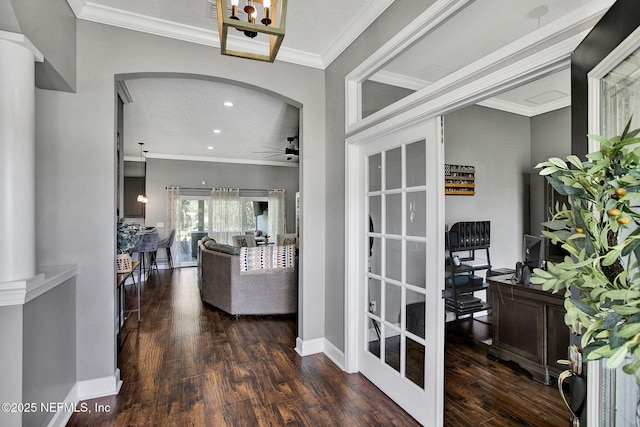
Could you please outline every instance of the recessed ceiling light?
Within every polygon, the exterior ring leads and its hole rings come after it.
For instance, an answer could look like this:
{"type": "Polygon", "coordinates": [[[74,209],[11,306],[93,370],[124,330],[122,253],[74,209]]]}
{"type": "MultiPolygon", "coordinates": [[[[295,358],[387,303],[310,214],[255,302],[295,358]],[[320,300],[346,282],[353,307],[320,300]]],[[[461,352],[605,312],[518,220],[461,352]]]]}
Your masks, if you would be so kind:
{"type": "Polygon", "coordinates": [[[215,148],[212,146],[208,146],[207,149],[212,150],[215,148]]]}
{"type": "Polygon", "coordinates": [[[219,129],[214,129],[213,133],[214,132],[216,134],[220,134],[221,132],[221,130],[219,129]]]}
{"type": "Polygon", "coordinates": [[[229,107],[233,106],[234,105],[233,103],[229,101],[225,101],[224,104],[224,106],[229,107]]]}

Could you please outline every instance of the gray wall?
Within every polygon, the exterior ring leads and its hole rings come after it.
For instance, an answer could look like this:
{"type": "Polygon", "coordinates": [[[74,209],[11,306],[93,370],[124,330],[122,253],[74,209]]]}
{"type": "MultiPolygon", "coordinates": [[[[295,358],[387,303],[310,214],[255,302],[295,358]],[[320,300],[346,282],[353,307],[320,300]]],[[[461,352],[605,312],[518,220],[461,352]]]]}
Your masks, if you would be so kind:
{"type": "MultiPolygon", "coordinates": [[[[35,45],[45,58],[44,63],[36,63],[36,84],[38,88],[68,91],[74,91],[76,87],[76,18],[66,0],[9,0],[13,8],[22,33],[35,45]]],[[[12,28],[7,31],[14,31],[12,28]]]]}
{"type": "Polygon", "coordinates": [[[77,329],[77,379],[81,381],[114,377],[116,365],[115,330],[115,295],[113,283],[115,279],[116,167],[116,103],[114,76],[123,73],[156,72],[183,73],[231,79],[277,93],[301,105],[302,178],[300,182],[303,215],[302,219],[301,257],[317,261],[301,265],[303,311],[299,323],[299,336],[303,341],[324,337],[325,230],[325,102],[324,75],[323,71],[279,62],[272,64],[220,56],[218,49],[83,21],[77,21],[77,94],[36,90],[36,204],[43,207],[36,213],[37,258],[40,265],[78,264],[76,301],[77,329]],[[309,238],[304,238],[308,228],[309,238]]]}
{"type": "Polygon", "coordinates": [[[325,297],[326,303],[325,338],[339,350],[344,351],[344,334],[345,330],[344,317],[345,271],[345,143],[345,76],[394,36],[417,16],[433,4],[436,0],[397,0],[381,16],[368,27],[325,71],[326,97],[326,210],[326,257],[325,270],[326,280],[325,297]]]}
{"type": "MultiPolygon", "coordinates": [[[[14,306],[6,306],[0,307],[0,341],[2,344],[2,351],[0,351],[0,365],[2,368],[0,371],[0,402],[16,403],[23,402],[22,396],[23,390],[22,375],[23,371],[23,306],[16,305],[14,306]]],[[[21,422],[22,414],[18,412],[0,412],[0,425],[5,426],[20,426],[21,422]]]]}
{"type": "MultiPolygon", "coordinates": [[[[150,199],[147,203],[145,225],[154,227],[159,222],[166,222],[166,186],[171,185],[192,188],[230,187],[244,189],[286,189],[286,209],[287,232],[295,233],[295,194],[298,190],[298,175],[299,169],[295,167],[284,167],[191,161],[154,159],[147,159],[146,195],[150,199]],[[204,186],[200,183],[204,180],[206,182],[204,186]]],[[[158,228],[160,236],[166,235],[170,230],[158,228]]]]}
{"type": "MultiPolygon", "coordinates": [[[[76,380],[76,355],[75,278],[72,278],[26,304],[24,308],[24,339],[23,388],[22,402],[63,402],[76,380]]],[[[53,413],[39,410],[35,412],[24,412],[22,423],[26,426],[44,426],[53,417],[53,413]]]]}
{"type": "Polygon", "coordinates": [[[444,120],[445,138],[445,163],[452,164],[470,165],[475,167],[476,188],[474,196],[458,196],[446,195],[445,200],[445,218],[448,226],[460,221],[491,220],[491,244],[490,253],[492,265],[497,268],[504,267],[513,268],[520,257],[523,235],[528,228],[529,218],[529,210],[530,138],[530,119],[526,117],[478,106],[471,106],[446,115],[444,120]]]}
{"type": "MultiPolygon", "coordinates": [[[[571,107],[561,109],[531,118],[531,166],[533,171],[535,165],[552,157],[566,158],[571,152],[571,107]]],[[[529,234],[540,235],[542,228],[540,224],[544,221],[545,208],[544,203],[544,193],[545,179],[538,174],[536,169],[530,176],[530,189],[531,221],[529,234]]]]}

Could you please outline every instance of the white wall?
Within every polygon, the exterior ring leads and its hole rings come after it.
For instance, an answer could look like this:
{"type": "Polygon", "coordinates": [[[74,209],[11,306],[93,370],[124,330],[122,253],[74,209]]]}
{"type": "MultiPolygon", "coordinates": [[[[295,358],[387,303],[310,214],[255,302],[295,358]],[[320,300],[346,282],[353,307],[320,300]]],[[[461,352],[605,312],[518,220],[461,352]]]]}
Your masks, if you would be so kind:
{"type": "Polygon", "coordinates": [[[217,49],[135,32],[84,21],[77,21],[77,94],[38,90],[36,96],[37,206],[47,206],[36,214],[37,260],[42,265],[79,264],[76,301],[77,313],[77,379],[81,381],[115,376],[116,363],[115,332],[115,182],[115,122],[116,104],[114,76],[121,73],[160,72],[196,74],[233,79],[278,93],[302,105],[301,113],[302,175],[300,183],[302,208],[301,269],[303,310],[299,325],[299,339],[308,340],[324,337],[325,218],[325,108],[324,75],[322,71],[281,63],[271,64],[221,56],[217,49]]]}
{"type": "Polygon", "coordinates": [[[523,235],[528,228],[529,216],[529,176],[531,171],[530,150],[530,118],[483,107],[471,106],[447,115],[444,120],[445,138],[445,163],[475,166],[475,196],[445,196],[445,217],[448,226],[460,221],[472,221],[487,220],[491,221],[491,260],[493,268],[513,268],[520,257],[523,235]]]}

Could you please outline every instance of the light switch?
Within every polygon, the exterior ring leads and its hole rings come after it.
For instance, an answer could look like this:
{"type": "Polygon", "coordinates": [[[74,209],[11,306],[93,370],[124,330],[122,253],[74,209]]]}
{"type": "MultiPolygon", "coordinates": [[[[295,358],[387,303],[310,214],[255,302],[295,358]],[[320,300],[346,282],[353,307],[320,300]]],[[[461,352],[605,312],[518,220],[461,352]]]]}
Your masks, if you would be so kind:
{"type": "Polygon", "coordinates": [[[156,224],[156,228],[163,228],[164,226],[164,222],[159,222],[156,224]]]}

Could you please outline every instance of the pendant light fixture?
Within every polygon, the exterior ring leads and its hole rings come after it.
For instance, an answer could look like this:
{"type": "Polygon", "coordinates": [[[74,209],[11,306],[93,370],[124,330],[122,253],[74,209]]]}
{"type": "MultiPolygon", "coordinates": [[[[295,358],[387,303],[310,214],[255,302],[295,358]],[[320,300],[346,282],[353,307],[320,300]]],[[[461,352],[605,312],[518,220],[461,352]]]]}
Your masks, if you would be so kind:
{"type": "MultiPolygon", "coordinates": [[[[143,147],[144,143],[139,142],[140,148],[140,156],[141,174],[145,179],[146,182],[145,164],[143,158],[143,147]]],[[[143,191],[142,193],[137,196],[137,201],[145,204],[148,202],[148,198],[146,196],[143,191]]]]}
{"type": "Polygon", "coordinates": [[[276,56],[284,37],[287,5],[287,0],[243,0],[245,4],[243,11],[248,15],[245,22],[238,17],[239,0],[216,0],[218,19],[218,30],[220,37],[220,48],[223,55],[233,56],[270,62],[274,62],[276,56]],[[230,41],[228,37],[230,27],[242,32],[247,39],[243,40],[232,40],[231,43],[238,49],[229,49],[228,45],[230,41]],[[268,42],[258,40],[250,42],[248,41],[256,38],[260,33],[268,36],[268,42]],[[262,9],[262,17],[259,24],[255,22],[258,16],[258,4],[262,9]],[[229,1],[231,5],[231,16],[227,15],[229,1]]]}

